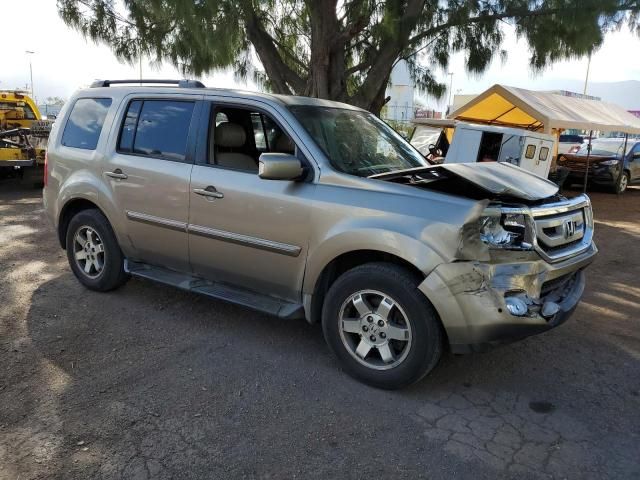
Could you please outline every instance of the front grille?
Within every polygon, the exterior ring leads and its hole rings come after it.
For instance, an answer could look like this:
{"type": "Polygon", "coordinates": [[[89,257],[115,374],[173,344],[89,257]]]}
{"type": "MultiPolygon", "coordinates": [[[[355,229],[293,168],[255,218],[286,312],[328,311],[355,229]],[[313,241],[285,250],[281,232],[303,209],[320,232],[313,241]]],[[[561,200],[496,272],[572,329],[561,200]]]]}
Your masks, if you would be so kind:
{"type": "Polygon", "coordinates": [[[533,219],[536,239],[535,243],[539,252],[550,261],[559,261],[586,250],[591,243],[593,229],[592,214],[590,204],[586,196],[581,196],[573,199],[551,205],[546,205],[531,209],[533,219]]]}
{"type": "MultiPolygon", "coordinates": [[[[563,162],[559,162],[559,165],[568,168],[571,172],[576,173],[583,173],[584,175],[587,165],[585,161],[566,160],[563,162]]],[[[590,174],[594,171],[594,165],[591,161],[588,168],[590,174]]]]}

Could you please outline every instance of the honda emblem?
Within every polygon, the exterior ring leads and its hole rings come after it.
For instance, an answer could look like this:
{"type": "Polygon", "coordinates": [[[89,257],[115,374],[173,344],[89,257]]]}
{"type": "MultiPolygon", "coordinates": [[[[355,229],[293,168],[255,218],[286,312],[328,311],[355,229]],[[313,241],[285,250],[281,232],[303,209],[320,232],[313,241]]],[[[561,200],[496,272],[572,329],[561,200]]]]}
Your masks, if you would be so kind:
{"type": "Polygon", "coordinates": [[[563,226],[564,234],[565,239],[569,239],[573,237],[575,234],[577,225],[575,221],[571,220],[566,220],[568,221],[565,221],[563,226]]]}

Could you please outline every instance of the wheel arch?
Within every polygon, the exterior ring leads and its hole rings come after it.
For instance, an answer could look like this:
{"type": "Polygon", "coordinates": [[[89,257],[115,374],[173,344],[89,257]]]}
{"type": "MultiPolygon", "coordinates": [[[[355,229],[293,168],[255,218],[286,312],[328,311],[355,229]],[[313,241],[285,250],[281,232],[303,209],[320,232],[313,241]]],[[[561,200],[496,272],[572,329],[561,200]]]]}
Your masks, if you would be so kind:
{"type": "Polygon", "coordinates": [[[323,304],[325,296],[331,286],[342,274],[351,269],[364,264],[376,262],[382,262],[395,264],[401,266],[415,276],[417,286],[425,277],[425,273],[408,260],[397,255],[386,251],[375,249],[361,249],[344,252],[336,256],[326,264],[317,277],[314,282],[311,294],[305,294],[305,309],[307,321],[311,323],[318,323],[321,318],[323,304]]]}
{"type": "Polygon", "coordinates": [[[75,197],[66,202],[61,209],[58,219],[58,226],[57,231],[58,235],[58,239],[62,248],[66,250],[66,237],[68,226],[72,218],[79,212],[90,209],[95,209],[101,212],[108,220],[108,218],[103,209],[102,209],[93,201],[83,197],[75,197]]]}

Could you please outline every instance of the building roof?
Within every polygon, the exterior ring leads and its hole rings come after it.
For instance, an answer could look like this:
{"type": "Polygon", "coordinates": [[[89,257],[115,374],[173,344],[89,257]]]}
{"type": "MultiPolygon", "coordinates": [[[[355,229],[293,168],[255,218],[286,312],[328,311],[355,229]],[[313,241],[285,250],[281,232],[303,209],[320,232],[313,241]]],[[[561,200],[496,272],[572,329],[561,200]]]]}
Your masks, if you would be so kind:
{"type": "Polygon", "coordinates": [[[534,130],[542,130],[549,134],[554,129],[570,129],[593,130],[604,132],[613,131],[640,135],[640,120],[619,105],[600,101],[569,97],[547,92],[540,92],[496,84],[448,116],[452,119],[524,128],[534,130]]]}

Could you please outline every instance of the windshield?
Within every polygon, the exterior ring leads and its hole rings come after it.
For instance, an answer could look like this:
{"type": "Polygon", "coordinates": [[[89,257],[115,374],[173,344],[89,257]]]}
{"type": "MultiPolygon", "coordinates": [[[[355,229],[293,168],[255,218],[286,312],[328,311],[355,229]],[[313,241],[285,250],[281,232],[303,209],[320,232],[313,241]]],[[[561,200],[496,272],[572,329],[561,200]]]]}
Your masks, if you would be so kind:
{"type": "MultiPolygon", "coordinates": [[[[603,140],[593,140],[592,142],[591,155],[618,155],[621,153],[624,146],[624,139],[620,139],[619,141],[603,140]]],[[[580,155],[586,155],[588,150],[588,143],[584,143],[576,153],[580,155]]],[[[628,141],[627,146],[626,153],[630,153],[629,152],[635,143],[628,141]]]]}
{"type": "Polygon", "coordinates": [[[327,156],[334,167],[341,172],[363,177],[399,170],[428,166],[428,162],[390,127],[373,115],[367,112],[335,108],[311,106],[296,106],[290,108],[292,112],[327,156]]]}

